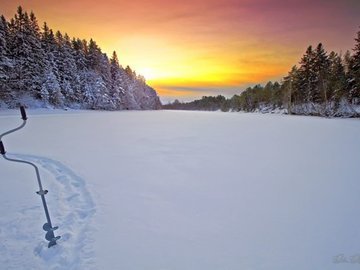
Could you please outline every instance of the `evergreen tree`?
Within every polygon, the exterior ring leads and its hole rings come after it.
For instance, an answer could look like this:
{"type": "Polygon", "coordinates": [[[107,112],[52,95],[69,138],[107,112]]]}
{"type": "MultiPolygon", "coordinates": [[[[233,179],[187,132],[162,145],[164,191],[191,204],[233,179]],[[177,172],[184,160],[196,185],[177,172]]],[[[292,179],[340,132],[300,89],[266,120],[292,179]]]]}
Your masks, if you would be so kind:
{"type": "Polygon", "coordinates": [[[27,40],[30,45],[32,51],[30,57],[32,60],[29,61],[29,65],[32,69],[31,75],[32,77],[32,84],[30,87],[33,95],[37,98],[43,99],[41,92],[43,81],[46,63],[45,58],[46,60],[45,53],[41,45],[41,34],[37,19],[32,11],[29,17],[29,25],[25,28],[27,33],[27,40]]]}
{"type": "Polygon", "coordinates": [[[27,12],[23,12],[22,8],[18,7],[17,13],[10,24],[10,32],[11,40],[10,53],[14,60],[14,69],[13,76],[11,79],[11,87],[16,91],[18,95],[25,94],[40,99],[42,98],[41,91],[45,67],[45,53],[41,46],[40,35],[39,29],[35,15],[31,12],[30,18],[27,12]]]}
{"type": "Polygon", "coordinates": [[[271,105],[270,104],[273,98],[273,90],[274,86],[273,82],[269,81],[265,86],[263,92],[261,100],[261,102],[267,105],[271,105]]]}
{"type": "Polygon", "coordinates": [[[44,76],[44,82],[42,86],[42,95],[47,97],[48,102],[58,107],[62,107],[64,104],[64,98],[61,93],[61,89],[59,81],[60,81],[60,72],[58,68],[56,57],[58,56],[58,47],[52,29],[51,30],[45,22],[44,24],[42,30],[41,39],[41,44],[46,56],[46,66],[44,76]]]}
{"type": "Polygon", "coordinates": [[[8,55],[9,51],[8,50],[6,38],[8,34],[8,29],[6,20],[3,15],[0,18],[0,80],[4,80],[7,79],[7,74],[6,70],[9,64],[9,60],[8,55]]]}
{"type": "Polygon", "coordinates": [[[345,73],[347,74],[349,72],[351,63],[351,54],[349,50],[347,50],[344,55],[343,60],[342,58],[342,63],[344,67],[345,73]]]}
{"type": "Polygon", "coordinates": [[[283,106],[283,94],[282,90],[281,85],[280,83],[276,81],[273,86],[273,92],[271,104],[272,104],[274,109],[277,108],[279,108],[283,106]]]}
{"type": "MultiPolygon", "coordinates": [[[[106,86],[107,87],[105,88],[110,90],[111,86],[111,66],[110,61],[107,56],[106,54],[102,53],[100,53],[99,58],[99,69],[98,73],[99,73],[106,86]]],[[[107,91],[107,94],[109,94],[109,91],[107,91]]],[[[101,50],[99,51],[101,52],[101,50]]]]}
{"type": "Polygon", "coordinates": [[[356,42],[353,51],[354,52],[351,58],[349,70],[349,78],[348,82],[349,96],[350,101],[355,104],[360,104],[360,31],[357,32],[357,36],[355,39],[356,42]]]}
{"type": "Polygon", "coordinates": [[[329,59],[330,65],[328,83],[328,99],[334,102],[336,107],[339,105],[339,101],[340,101],[342,97],[346,95],[346,78],[345,69],[342,63],[343,62],[341,58],[337,53],[333,52],[332,51],[329,55],[329,59]]]}
{"type": "Polygon", "coordinates": [[[57,107],[63,107],[65,98],[61,92],[60,84],[59,83],[53,71],[53,66],[52,68],[50,60],[47,64],[51,66],[47,66],[45,73],[45,80],[42,86],[42,95],[47,98],[49,102],[57,107]]]}
{"type": "Polygon", "coordinates": [[[111,83],[111,89],[110,94],[114,109],[120,109],[121,107],[121,97],[123,93],[124,95],[124,90],[121,86],[122,84],[120,67],[117,55],[115,51],[114,51],[112,56],[110,60],[111,83]]]}
{"type": "MultiPolygon", "coordinates": [[[[72,93],[69,97],[69,101],[77,103],[81,102],[81,81],[74,54],[71,41],[69,36],[66,33],[64,36],[64,59],[65,57],[64,65],[66,69],[66,75],[65,77],[68,81],[70,85],[71,90],[67,91],[72,93]]],[[[65,90],[66,92],[66,88],[64,88],[65,90]]]]}
{"type": "Polygon", "coordinates": [[[307,49],[300,62],[300,66],[298,74],[300,80],[299,85],[299,99],[304,101],[308,103],[310,102],[314,102],[315,96],[315,90],[317,82],[316,73],[315,75],[314,68],[315,54],[311,46],[310,45],[307,49]]]}
{"type": "Polygon", "coordinates": [[[80,77],[78,74],[77,66],[75,60],[71,43],[69,36],[66,34],[63,36],[60,31],[56,31],[55,38],[57,45],[57,55],[56,60],[57,66],[60,72],[59,81],[62,93],[65,98],[67,104],[69,105],[72,103],[78,103],[81,99],[81,94],[80,77]]]}
{"type": "Polygon", "coordinates": [[[125,69],[126,74],[130,77],[129,78],[133,79],[134,75],[134,73],[129,65],[127,65],[125,69]]]}
{"type": "Polygon", "coordinates": [[[292,108],[293,104],[297,104],[302,103],[305,101],[304,94],[302,91],[302,87],[300,86],[300,82],[303,81],[299,76],[299,70],[297,66],[293,66],[292,69],[284,79],[283,85],[282,86],[284,95],[283,99],[287,106],[288,113],[291,114],[292,112],[292,108]]]}
{"type": "Polygon", "coordinates": [[[41,42],[43,49],[47,54],[51,53],[54,56],[56,54],[57,46],[54,34],[52,29],[49,28],[46,22],[45,22],[42,29],[41,38],[41,42]]]}
{"type": "Polygon", "coordinates": [[[87,52],[84,53],[86,53],[86,57],[88,64],[88,68],[93,70],[95,71],[99,71],[100,69],[100,58],[101,52],[95,41],[92,39],[90,39],[90,40],[87,52]]]}
{"type": "Polygon", "coordinates": [[[313,70],[315,74],[315,82],[316,84],[314,89],[313,90],[313,102],[317,103],[321,103],[323,102],[327,103],[328,99],[328,85],[327,81],[329,76],[329,72],[330,64],[327,54],[324,48],[323,47],[322,43],[319,43],[314,53],[314,61],[313,70]]]}
{"type": "Polygon", "coordinates": [[[13,65],[12,61],[9,57],[9,51],[7,41],[9,37],[8,23],[7,22],[4,16],[1,16],[0,19],[0,101],[5,101],[9,100],[13,98],[11,89],[9,86],[9,77],[12,70],[13,65]]]}
{"type": "Polygon", "coordinates": [[[86,49],[84,46],[84,44],[86,44],[86,40],[85,43],[82,40],[73,38],[71,44],[72,42],[72,47],[73,49],[72,54],[73,52],[73,57],[75,60],[77,66],[77,70],[80,71],[86,71],[87,69],[87,61],[85,56],[86,54],[86,49]]]}
{"type": "Polygon", "coordinates": [[[71,42],[72,44],[73,52],[72,50],[73,57],[76,63],[78,80],[80,81],[78,87],[79,89],[76,91],[77,95],[77,100],[81,103],[85,103],[85,100],[89,100],[89,96],[88,91],[89,87],[87,84],[87,80],[88,76],[87,75],[88,71],[86,55],[87,51],[87,41],[73,38],[71,42]]]}

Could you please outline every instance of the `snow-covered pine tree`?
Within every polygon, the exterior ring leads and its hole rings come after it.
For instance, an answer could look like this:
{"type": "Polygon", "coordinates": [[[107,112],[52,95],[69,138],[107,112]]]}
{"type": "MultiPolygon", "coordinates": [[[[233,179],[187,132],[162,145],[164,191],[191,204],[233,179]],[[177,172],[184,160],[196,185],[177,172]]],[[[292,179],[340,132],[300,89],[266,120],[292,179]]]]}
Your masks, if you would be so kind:
{"type": "Polygon", "coordinates": [[[341,56],[340,56],[336,53],[332,51],[329,55],[329,59],[330,65],[328,81],[327,87],[328,93],[327,95],[329,100],[333,102],[336,108],[337,108],[342,97],[345,96],[346,92],[345,93],[346,87],[346,78],[345,71],[344,67],[342,63],[343,62],[341,56]]]}
{"type": "Polygon", "coordinates": [[[269,81],[265,86],[262,92],[261,102],[265,105],[268,106],[272,105],[270,104],[273,96],[273,86],[274,88],[273,82],[269,81]]]}
{"type": "Polygon", "coordinates": [[[79,102],[82,105],[80,106],[86,108],[85,100],[89,99],[87,92],[87,87],[88,89],[87,82],[87,73],[88,71],[86,55],[87,51],[87,42],[84,40],[80,40],[78,37],[77,39],[73,38],[71,42],[73,50],[72,51],[73,57],[75,61],[77,69],[77,74],[79,82],[79,89],[74,93],[76,93],[76,97],[79,102]]]}
{"type": "MultiPolygon", "coordinates": [[[[93,39],[91,39],[88,45],[87,53],[85,54],[87,61],[87,67],[90,73],[94,78],[91,79],[93,85],[85,88],[89,89],[93,89],[92,93],[94,102],[90,107],[97,109],[112,109],[112,105],[110,99],[111,76],[109,60],[106,55],[101,52],[101,50],[93,39]],[[95,86],[97,89],[92,88],[95,86]]],[[[86,94],[89,96],[89,93],[86,94]]],[[[87,76],[89,77],[89,73],[87,76]]]]}
{"type": "Polygon", "coordinates": [[[346,74],[349,72],[351,59],[351,54],[349,50],[347,50],[342,58],[342,63],[344,67],[344,70],[346,74]]]}
{"type": "Polygon", "coordinates": [[[124,85],[125,92],[123,97],[122,98],[124,104],[124,108],[129,109],[140,109],[140,107],[135,98],[134,93],[137,89],[136,84],[134,73],[130,66],[128,66],[124,69],[121,69],[121,78],[124,85]]]}
{"type": "Polygon", "coordinates": [[[86,64],[87,60],[86,62],[85,52],[84,43],[82,40],[73,38],[71,42],[72,43],[71,46],[73,49],[73,57],[75,60],[77,66],[77,70],[80,71],[86,70],[87,69],[86,64]]]}
{"type": "Polygon", "coordinates": [[[42,86],[42,91],[44,96],[47,95],[48,97],[49,102],[56,107],[63,107],[64,105],[64,101],[65,99],[61,91],[60,85],[53,71],[53,69],[50,63],[53,61],[49,61],[45,71],[45,80],[42,86]]]}
{"type": "Polygon", "coordinates": [[[313,70],[315,73],[315,80],[316,84],[313,93],[313,102],[320,104],[324,102],[325,102],[325,105],[328,101],[328,92],[327,94],[328,88],[328,81],[330,64],[327,53],[326,52],[322,44],[323,43],[319,43],[314,53],[314,61],[313,70]]]}
{"type": "Polygon", "coordinates": [[[17,96],[27,95],[37,99],[42,99],[41,92],[45,67],[45,53],[41,46],[40,36],[40,32],[35,15],[31,12],[30,16],[19,7],[18,8],[17,13],[11,22],[9,27],[10,29],[10,38],[11,42],[10,49],[10,54],[14,61],[14,71],[10,80],[11,88],[16,92],[17,96]]]}
{"type": "Polygon", "coordinates": [[[11,88],[9,86],[9,79],[12,67],[13,67],[12,61],[9,57],[9,51],[7,41],[9,37],[8,24],[4,16],[1,16],[0,19],[0,102],[7,102],[13,99],[11,88]]]}
{"type": "Polygon", "coordinates": [[[74,49],[72,48],[72,44],[70,38],[66,33],[64,36],[64,56],[66,60],[65,62],[65,66],[67,70],[68,77],[70,85],[71,86],[73,95],[71,97],[70,102],[79,103],[81,102],[81,82],[79,73],[74,55],[74,49]]]}
{"type": "Polygon", "coordinates": [[[128,75],[129,79],[134,79],[134,73],[130,66],[128,64],[125,69],[126,74],[128,75]]]}
{"type": "Polygon", "coordinates": [[[298,70],[297,66],[293,66],[292,69],[284,79],[283,83],[284,95],[284,103],[286,104],[288,112],[290,115],[292,112],[292,108],[293,104],[297,104],[298,103],[300,98],[303,98],[304,94],[300,91],[303,90],[298,86],[300,85],[296,85],[296,81],[300,81],[298,79],[298,70]]]}
{"type": "Polygon", "coordinates": [[[26,25],[27,39],[31,47],[31,52],[30,57],[33,59],[29,61],[29,67],[32,68],[31,74],[32,78],[32,84],[30,87],[33,97],[42,99],[47,102],[42,95],[41,92],[42,85],[44,81],[44,75],[46,64],[46,60],[45,53],[41,45],[41,34],[37,19],[34,13],[31,11],[29,18],[29,25],[26,25]]]}
{"type": "Polygon", "coordinates": [[[57,52],[57,44],[55,38],[55,36],[52,29],[49,28],[46,22],[43,25],[41,36],[41,41],[42,47],[46,54],[47,55],[51,53],[53,56],[54,58],[57,52]]]}
{"type": "MultiPolygon", "coordinates": [[[[6,71],[7,67],[7,63],[9,62],[8,55],[8,51],[6,39],[7,33],[8,32],[6,19],[2,15],[0,18],[0,81],[2,82],[6,81],[7,77],[8,76],[6,71]]],[[[2,88],[3,83],[0,86],[2,88]]]]}
{"type": "Polygon", "coordinates": [[[110,98],[106,84],[102,77],[98,75],[99,76],[95,76],[94,90],[93,93],[94,98],[93,109],[110,110],[111,108],[110,98]]]}
{"type": "Polygon", "coordinates": [[[86,57],[88,64],[87,64],[89,69],[96,71],[99,71],[100,55],[101,53],[99,48],[95,41],[92,39],[91,38],[88,45],[88,49],[86,53],[86,57]]]}
{"type": "Polygon", "coordinates": [[[97,86],[104,85],[98,81],[99,76],[97,72],[99,60],[98,54],[98,47],[95,41],[91,39],[89,43],[85,40],[82,41],[82,48],[85,56],[86,70],[83,75],[84,77],[83,83],[84,81],[84,100],[87,108],[96,109],[97,103],[97,98],[98,92],[96,88],[97,86]]]}
{"type": "Polygon", "coordinates": [[[121,106],[121,97],[123,93],[124,95],[124,90],[122,87],[121,74],[120,67],[116,51],[114,51],[110,60],[110,64],[111,82],[110,93],[111,101],[114,107],[114,109],[122,109],[121,106]]]}
{"type": "Polygon", "coordinates": [[[63,107],[65,103],[65,98],[63,94],[62,93],[60,84],[58,79],[59,77],[59,73],[54,57],[53,53],[49,53],[48,56],[46,63],[47,63],[44,76],[44,82],[42,88],[42,92],[43,90],[44,94],[48,93],[48,99],[50,103],[56,107],[63,107]]]}
{"type": "Polygon", "coordinates": [[[349,74],[348,82],[349,96],[349,100],[354,104],[360,104],[360,29],[357,33],[357,37],[355,39],[356,42],[353,51],[354,52],[352,56],[350,61],[349,74]]]}
{"type": "Polygon", "coordinates": [[[56,31],[55,37],[57,45],[57,49],[58,53],[56,58],[56,62],[60,73],[60,80],[59,80],[62,92],[65,98],[67,105],[69,105],[72,103],[76,103],[80,101],[79,97],[81,92],[80,87],[80,79],[77,68],[74,56],[73,55],[70,39],[68,35],[66,34],[63,36],[60,31],[56,31]]]}
{"type": "Polygon", "coordinates": [[[273,94],[272,101],[273,109],[279,108],[282,107],[283,103],[282,90],[281,84],[279,82],[275,81],[273,85],[273,94]]]}
{"type": "Polygon", "coordinates": [[[114,110],[113,103],[111,100],[111,93],[110,95],[111,89],[111,71],[110,62],[106,54],[102,53],[100,55],[99,68],[99,72],[102,80],[105,86],[105,88],[103,92],[102,103],[103,103],[102,108],[103,109],[110,110],[114,110]]]}
{"type": "Polygon", "coordinates": [[[42,86],[43,95],[48,95],[48,101],[53,105],[57,107],[62,107],[64,104],[64,97],[61,92],[61,88],[59,83],[60,77],[59,70],[56,61],[55,57],[58,53],[57,44],[53,32],[46,23],[44,23],[43,30],[41,37],[41,43],[46,55],[46,66],[44,76],[44,82],[42,86]]]}
{"type": "Polygon", "coordinates": [[[312,46],[309,46],[301,59],[300,63],[300,67],[298,73],[300,81],[299,84],[299,97],[302,101],[306,103],[310,103],[314,101],[314,95],[316,84],[316,75],[313,68],[314,66],[314,62],[315,54],[312,48],[312,46]]]}
{"type": "Polygon", "coordinates": [[[23,73],[23,64],[24,60],[29,53],[30,49],[24,41],[25,15],[21,7],[18,7],[17,12],[14,17],[10,22],[9,27],[9,41],[10,41],[8,45],[10,56],[13,60],[14,67],[9,79],[9,86],[12,90],[15,99],[25,94],[26,92],[24,88],[25,82],[23,73]]]}

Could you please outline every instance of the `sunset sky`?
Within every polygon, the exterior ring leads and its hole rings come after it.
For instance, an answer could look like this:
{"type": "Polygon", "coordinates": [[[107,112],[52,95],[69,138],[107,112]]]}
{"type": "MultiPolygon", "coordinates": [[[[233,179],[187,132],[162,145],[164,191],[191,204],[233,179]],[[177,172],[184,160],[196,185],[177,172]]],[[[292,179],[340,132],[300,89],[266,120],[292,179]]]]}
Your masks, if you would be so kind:
{"type": "Polygon", "coordinates": [[[238,93],[248,86],[273,80],[280,80],[300,58],[308,45],[322,42],[328,51],[334,50],[338,52],[353,48],[355,35],[360,25],[360,0],[180,0],[104,0],[100,1],[90,0],[64,0],[54,1],[36,0],[30,1],[0,0],[0,12],[9,19],[15,14],[17,6],[21,5],[28,11],[33,10],[41,25],[45,20],[52,29],[77,37],[88,39],[93,38],[103,50],[110,56],[113,50],[117,51],[120,63],[124,66],[129,65],[139,73],[145,76],[149,84],[156,89],[163,102],[176,99],[189,100],[206,95],[222,94],[228,96],[238,93]]]}

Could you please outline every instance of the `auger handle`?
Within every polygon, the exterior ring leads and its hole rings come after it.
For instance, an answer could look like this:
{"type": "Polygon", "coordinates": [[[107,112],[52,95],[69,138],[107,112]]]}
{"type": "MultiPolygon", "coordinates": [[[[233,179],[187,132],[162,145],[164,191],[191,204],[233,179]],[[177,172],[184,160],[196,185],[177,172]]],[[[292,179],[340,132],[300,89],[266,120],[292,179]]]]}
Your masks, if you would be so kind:
{"type": "Polygon", "coordinates": [[[5,155],[6,152],[5,149],[4,145],[2,141],[0,141],[0,153],[1,155],[5,155]]]}
{"type": "Polygon", "coordinates": [[[27,120],[27,115],[26,114],[25,107],[24,106],[20,106],[20,110],[22,118],[24,121],[27,120]]]}

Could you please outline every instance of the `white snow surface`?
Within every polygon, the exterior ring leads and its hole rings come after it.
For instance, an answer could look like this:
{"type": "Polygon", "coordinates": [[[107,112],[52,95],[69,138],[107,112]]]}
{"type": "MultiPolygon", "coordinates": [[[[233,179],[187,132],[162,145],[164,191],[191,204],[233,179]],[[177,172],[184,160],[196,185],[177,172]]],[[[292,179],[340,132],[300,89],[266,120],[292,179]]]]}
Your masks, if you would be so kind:
{"type": "MultiPolygon", "coordinates": [[[[360,121],[356,119],[326,119],[314,117],[213,112],[159,111],[94,112],[29,110],[26,128],[3,138],[9,156],[32,161],[39,165],[44,187],[50,191],[46,197],[53,223],[60,227],[54,234],[62,236],[57,245],[48,249],[42,228],[45,218],[39,196],[34,192],[38,190],[34,170],[30,167],[0,159],[0,269],[95,269],[160,270],[319,269],[359,269],[360,263],[354,259],[360,252],[360,167],[360,121]],[[334,257],[341,254],[349,263],[334,261],[334,257]]],[[[17,126],[21,121],[17,111],[0,111],[0,133],[17,126]]]]}

